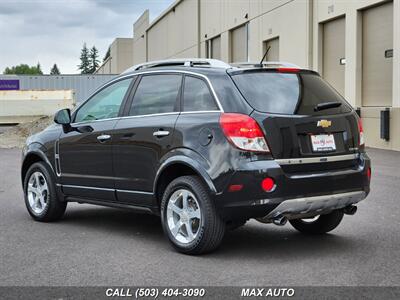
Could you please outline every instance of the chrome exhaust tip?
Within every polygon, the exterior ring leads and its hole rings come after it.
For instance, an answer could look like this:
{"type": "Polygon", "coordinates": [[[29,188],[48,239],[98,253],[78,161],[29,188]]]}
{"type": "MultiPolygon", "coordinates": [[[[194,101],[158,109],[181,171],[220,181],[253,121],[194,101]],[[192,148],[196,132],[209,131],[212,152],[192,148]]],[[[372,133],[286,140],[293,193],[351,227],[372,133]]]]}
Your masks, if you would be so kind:
{"type": "Polygon", "coordinates": [[[349,215],[354,215],[357,211],[357,207],[353,205],[350,205],[346,207],[343,210],[344,214],[349,215]]]}
{"type": "Polygon", "coordinates": [[[288,221],[287,218],[281,215],[274,217],[272,222],[274,222],[272,223],[278,226],[284,226],[287,222],[288,221]]]}

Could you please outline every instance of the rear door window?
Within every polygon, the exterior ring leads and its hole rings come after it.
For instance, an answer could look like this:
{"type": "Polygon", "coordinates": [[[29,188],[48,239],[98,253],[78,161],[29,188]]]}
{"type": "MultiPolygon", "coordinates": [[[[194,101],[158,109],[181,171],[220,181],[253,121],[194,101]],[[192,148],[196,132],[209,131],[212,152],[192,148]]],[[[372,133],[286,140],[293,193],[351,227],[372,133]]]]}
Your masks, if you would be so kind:
{"type": "Polygon", "coordinates": [[[282,73],[265,71],[263,72],[256,72],[242,73],[232,76],[236,85],[244,97],[253,108],[261,112],[265,112],[277,114],[316,115],[337,114],[351,111],[351,108],[341,95],[338,93],[318,75],[313,73],[282,73]],[[314,110],[316,105],[328,102],[340,102],[341,106],[317,111],[314,110]]]}
{"type": "Polygon", "coordinates": [[[183,111],[205,111],[218,110],[215,102],[213,97],[207,84],[204,80],[190,76],[185,76],[183,104],[183,111]]]}
{"type": "Polygon", "coordinates": [[[129,113],[130,116],[155,114],[172,112],[177,111],[177,102],[182,80],[182,75],[167,74],[163,75],[147,75],[142,77],[135,93],[129,113]]]}

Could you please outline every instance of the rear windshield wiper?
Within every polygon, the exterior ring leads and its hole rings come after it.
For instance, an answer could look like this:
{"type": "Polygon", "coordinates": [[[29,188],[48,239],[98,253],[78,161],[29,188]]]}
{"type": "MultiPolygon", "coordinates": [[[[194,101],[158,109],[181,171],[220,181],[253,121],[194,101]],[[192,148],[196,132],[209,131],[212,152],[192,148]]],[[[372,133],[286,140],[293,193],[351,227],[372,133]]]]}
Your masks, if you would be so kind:
{"type": "Polygon", "coordinates": [[[343,104],[340,102],[324,102],[326,103],[320,103],[318,104],[314,107],[314,111],[319,111],[327,109],[334,108],[341,106],[343,104]]]}

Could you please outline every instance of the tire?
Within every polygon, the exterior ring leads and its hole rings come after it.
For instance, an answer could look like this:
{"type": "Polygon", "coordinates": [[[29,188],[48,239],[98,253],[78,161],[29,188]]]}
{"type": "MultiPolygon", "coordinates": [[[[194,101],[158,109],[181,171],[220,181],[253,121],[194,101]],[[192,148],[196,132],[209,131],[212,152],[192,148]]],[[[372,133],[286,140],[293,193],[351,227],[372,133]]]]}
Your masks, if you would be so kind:
{"type": "Polygon", "coordinates": [[[44,162],[36,162],[28,170],[24,179],[24,196],[27,209],[32,218],[37,221],[46,222],[56,221],[62,218],[66,209],[67,202],[62,202],[58,199],[56,189],[54,177],[44,162]],[[39,187],[37,186],[39,181],[39,187]]]}
{"type": "Polygon", "coordinates": [[[195,176],[182,176],[172,181],[167,187],[163,195],[161,203],[161,219],[164,232],[175,249],[182,253],[194,255],[201,254],[213,251],[221,244],[225,231],[225,224],[218,214],[216,208],[208,190],[199,177],[195,176]]]}
{"type": "Polygon", "coordinates": [[[299,219],[289,220],[290,223],[294,228],[303,233],[310,234],[323,234],[331,231],[337,227],[340,223],[344,215],[343,211],[339,210],[335,210],[328,214],[321,215],[314,221],[310,222],[304,221],[307,219],[299,219]]]}

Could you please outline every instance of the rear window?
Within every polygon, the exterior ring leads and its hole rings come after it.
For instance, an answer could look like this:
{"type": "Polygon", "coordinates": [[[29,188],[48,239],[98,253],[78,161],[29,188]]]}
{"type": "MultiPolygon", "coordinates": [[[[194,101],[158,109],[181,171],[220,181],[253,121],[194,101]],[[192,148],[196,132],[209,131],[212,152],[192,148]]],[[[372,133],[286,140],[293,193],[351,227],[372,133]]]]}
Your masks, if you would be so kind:
{"type": "Polygon", "coordinates": [[[253,108],[261,112],[281,114],[315,115],[344,113],[351,111],[350,107],[341,95],[338,93],[318,75],[311,73],[297,73],[255,72],[253,73],[242,73],[232,76],[235,83],[245,98],[253,108]],[[321,110],[316,112],[314,109],[318,104],[328,102],[341,102],[342,106],[321,110]]]}

